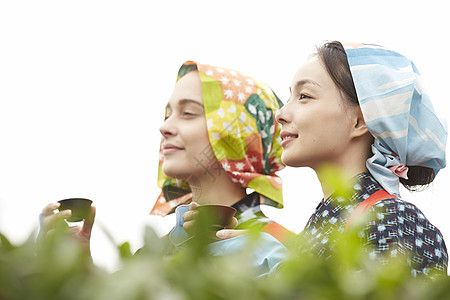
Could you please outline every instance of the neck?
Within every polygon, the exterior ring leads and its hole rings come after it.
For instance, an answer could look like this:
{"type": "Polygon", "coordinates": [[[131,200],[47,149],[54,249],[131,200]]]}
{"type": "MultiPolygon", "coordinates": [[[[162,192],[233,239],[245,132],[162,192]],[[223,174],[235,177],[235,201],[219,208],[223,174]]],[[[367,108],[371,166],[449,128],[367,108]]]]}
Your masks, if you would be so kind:
{"type": "Polygon", "coordinates": [[[189,182],[190,187],[193,195],[191,199],[201,205],[206,205],[211,204],[231,206],[246,196],[246,189],[232,182],[230,177],[223,171],[213,177],[211,175],[207,174],[194,182],[189,182]]]}
{"type": "Polygon", "coordinates": [[[313,167],[320,182],[325,199],[329,198],[332,194],[338,190],[345,193],[346,187],[351,188],[354,184],[353,180],[356,175],[368,171],[366,167],[366,162],[368,155],[365,151],[349,151],[336,161],[331,163],[326,163],[313,167]]]}
{"type": "Polygon", "coordinates": [[[360,168],[351,170],[347,169],[343,169],[332,165],[324,165],[319,168],[315,169],[316,174],[320,182],[322,188],[324,200],[325,199],[329,198],[332,194],[336,192],[344,196],[346,195],[346,191],[349,191],[353,187],[354,183],[353,181],[356,175],[361,174],[359,173],[367,172],[367,168],[360,168]]]}

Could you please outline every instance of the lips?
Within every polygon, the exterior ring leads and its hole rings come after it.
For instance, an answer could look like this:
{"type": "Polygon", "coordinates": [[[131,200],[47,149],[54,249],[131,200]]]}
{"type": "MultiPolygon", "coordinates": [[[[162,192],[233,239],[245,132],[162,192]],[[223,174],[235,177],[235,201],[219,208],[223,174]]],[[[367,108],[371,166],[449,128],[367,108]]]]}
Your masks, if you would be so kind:
{"type": "Polygon", "coordinates": [[[288,132],[282,131],[280,134],[281,140],[282,138],[281,146],[284,147],[288,143],[293,140],[297,138],[298,136],[298,134],[296,134],[288,132]]]}
{"type": "Polygon", "coordinates": [[[183,150],[184,148],[179,147],[168,143],[163,145],[162,150],[163,155],[167,155],[173,153],[183,150]]]}

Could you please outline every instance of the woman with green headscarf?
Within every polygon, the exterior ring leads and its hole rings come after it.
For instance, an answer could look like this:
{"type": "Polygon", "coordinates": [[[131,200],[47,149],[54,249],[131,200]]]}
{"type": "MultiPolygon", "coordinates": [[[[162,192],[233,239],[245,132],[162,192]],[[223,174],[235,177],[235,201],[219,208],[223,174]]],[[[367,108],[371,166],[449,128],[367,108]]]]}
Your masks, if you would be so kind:
{"type": "MultiPolygon", "coordinates": [[[[280,241],[284,241],[289,232],[280,225],[266,217],[260,208],[260,204],[265,204],[280,208],[283,206],[281,180],[275,172],[283,168],[280,158],[282,149],[280,145],[280,128],[273,116],[282,103],[268,86],[234,70],[187,61],[180,68],[176,85],[166,107],[166,118],[160,129],[162,135],[158,184],[162,191],[150,214],[164,216],[174,212],[177,207],[192,201],[200,205],[213,204],[231,206],[236,209],[237,229],[256,225],[263,231],[268,232],[280,241]],[[253,193],[247,195],[246,188],[253,189],[253,193]]],[[[183,222],[182,218],[177,218],[177,226],[181,226],[183,222]]],[[[184,213],[188,208],[184,205],[184,213]]]]}

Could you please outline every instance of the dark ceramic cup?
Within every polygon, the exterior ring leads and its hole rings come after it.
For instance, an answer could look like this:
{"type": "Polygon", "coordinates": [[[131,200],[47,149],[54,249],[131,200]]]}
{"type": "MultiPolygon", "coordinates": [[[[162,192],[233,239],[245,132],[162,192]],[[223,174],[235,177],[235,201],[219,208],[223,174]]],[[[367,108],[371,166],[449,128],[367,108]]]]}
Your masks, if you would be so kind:
{"type": "Polygon", "coordinates": [[[236,213],[236,209],[228,206],[218,205],[201,205],[195,209],[200,212],[198,213],[203,215],[204,219],[208,220],[208,222],[212,230],[218,230],[222,229],[231,223],[232,219],[236,213]]]}
{"type": "Polygon", "coordinates": [[[61,211],[69,209],[72,211],[72,216],[66,220],[69,222],[79,222],[88,217],[90,210],[90,209],[92,202],[91,200],[83,198],[69,198],[71,199],[66,199],[58,201],[61,204],[59,208],[59,211],[61,211]]]}

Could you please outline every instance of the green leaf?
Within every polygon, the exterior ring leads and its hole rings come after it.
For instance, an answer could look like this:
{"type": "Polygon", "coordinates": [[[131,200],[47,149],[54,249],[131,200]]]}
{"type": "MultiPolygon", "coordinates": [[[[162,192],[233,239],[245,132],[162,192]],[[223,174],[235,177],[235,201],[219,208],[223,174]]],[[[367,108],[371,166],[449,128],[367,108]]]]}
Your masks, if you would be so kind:
{"type": "Polygon", "coordinates": [[[119,253],[120,257],[123,259],[127,259],[132,257],[133,255],[131,251],[131,248],[129,242],[124,242],[124,243],[119,246],[118,245],[119,253]]]}

